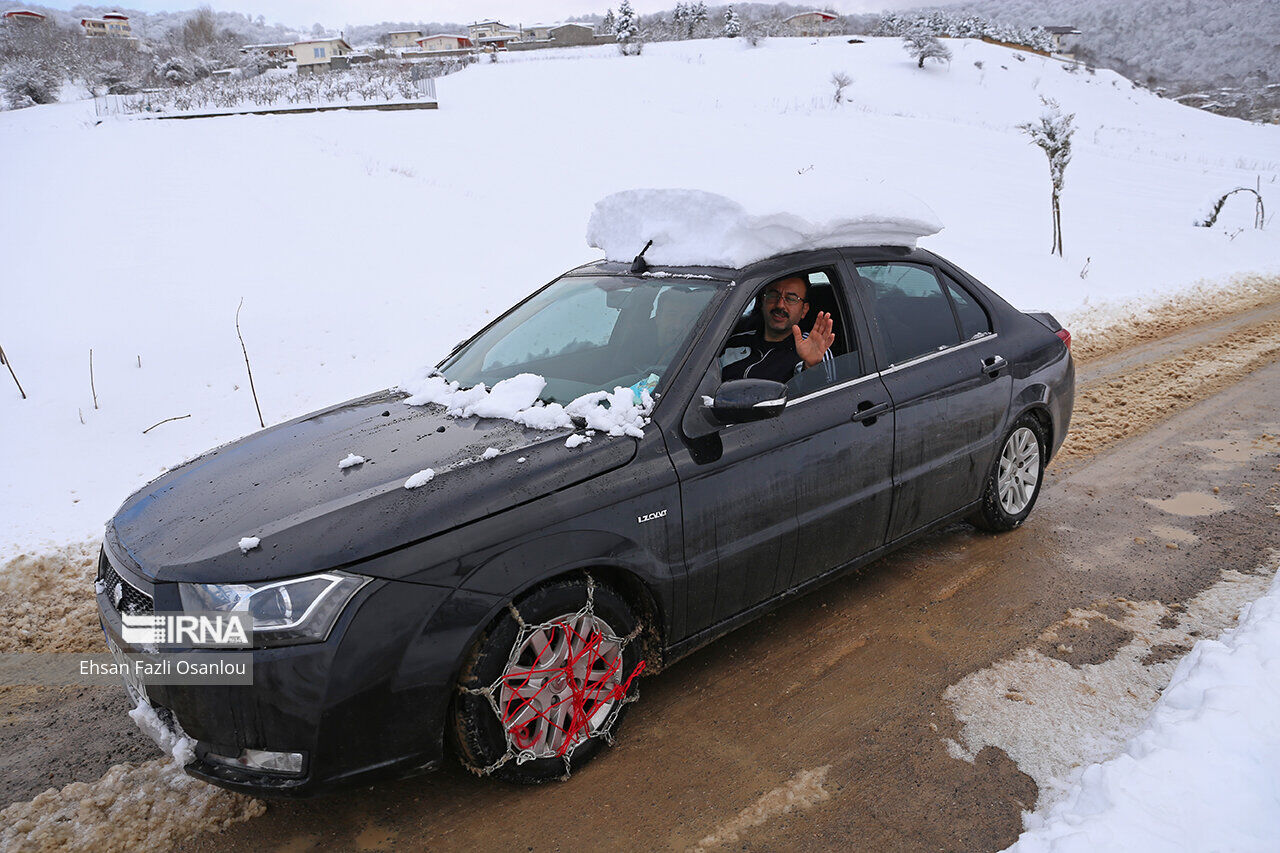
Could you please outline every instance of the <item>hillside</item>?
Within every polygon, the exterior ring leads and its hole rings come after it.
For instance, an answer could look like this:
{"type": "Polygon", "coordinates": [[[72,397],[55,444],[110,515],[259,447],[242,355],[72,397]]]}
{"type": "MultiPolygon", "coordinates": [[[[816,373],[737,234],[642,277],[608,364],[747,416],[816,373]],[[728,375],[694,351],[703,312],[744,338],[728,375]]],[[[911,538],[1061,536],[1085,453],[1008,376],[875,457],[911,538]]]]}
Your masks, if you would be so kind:
{"type": "Polygon", "coordinates": [[[1078,55],[1085,61],[1117,70],[1149,86],[1167,88],[1173,95],[1209,89],[1215,90],[1219,100],[1234,101],[1246,114],[1254,104],[1280,109],[1280,88],[1269,84],[1280,84],[1280,6],[1270,0],[1123,0],[1102,4],[1075,0],[977,0],[945,6],[947,12],[976,14],[994,20],[1025,25],[1070,25],[1082,32],[1072,41],[1078,55]]]}
{"type": "Polygon", "coordinates": [[[95,535],[124,496],[172,464],[258,427],[235,326],[236,308],[268,424],[397,382],[560,271],[597,256],[582,240],[592,203],[610,191],[639,186],[725,187],[759,180],[837,183],[870,177],[912,192],[936,210],[947,229],[925,241],[1023,307],[1053,309],[1081,334],[1124,313],[1104,306],[1159,298],[1198,285],[1220,287],[1235,273],[1280,270],[1280,229],[1252,230],[1252,205],[1232,201],[1213,230],[1191,226],[1208,198],[1259,180],[1270,211],[1280,208],[1280,129],[1225,119],[1157,98],[1112,72],[1069,71],[1059,62],[978,42],[951,41],[952,62],[917,69],[894,38],[857,43],[773,38],[755,50],[736,40],[650,44],[638,59],[601,47],[509,55],[439,80],[439,112],[363,113],[177,121],[95,121],[90,103],[59,104],[0,114],[0,182],[6,189],[0,224],[7,250],[0,340],[30,400],[0,374],[0,443],[8,452],[0,483],[16,500],[0,522],[0,555],[95,535]],[[1063,197],[1065,258],[1050,257],[1049,184],[1045,158],[1015,127],[1039,115],[1042,95],[1056,98],[1079,124],[1063,197]],[[839,70],[853,78],[846,104],[833,104],[830,77],[839,70]]]}

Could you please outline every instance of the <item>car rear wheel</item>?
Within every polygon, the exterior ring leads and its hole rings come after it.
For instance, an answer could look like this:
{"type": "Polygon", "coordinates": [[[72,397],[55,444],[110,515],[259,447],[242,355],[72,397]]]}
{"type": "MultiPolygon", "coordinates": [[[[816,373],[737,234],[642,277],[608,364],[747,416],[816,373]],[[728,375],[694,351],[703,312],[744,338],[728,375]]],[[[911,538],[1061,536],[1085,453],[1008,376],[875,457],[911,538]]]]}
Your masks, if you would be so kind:
{"type": "Polygon", "coordinates": [[[1011,530],[1021,525],[1029,515],[1038,497],[1045,468],[1047,441],[1044,425],[1036,418],[1028,414],[1019,418],[1007,434],[985,483],[980,509],[969,519],[975,526],[986,531],[999,532],[1011,530]]]}
{"type": "Polygon", "coordinates": [[[636,697],[632,681],[643,668],[642,644],[636,640],[636,617],[626,601],[614,591],[582,575],[543,586],[513,604],[479,640],[463,666],[451,729],[454,746],[463,764],[471,771],[521,783],[537,783],[562,778],[591,759],[617,730],[626,705],[636,697]]]}

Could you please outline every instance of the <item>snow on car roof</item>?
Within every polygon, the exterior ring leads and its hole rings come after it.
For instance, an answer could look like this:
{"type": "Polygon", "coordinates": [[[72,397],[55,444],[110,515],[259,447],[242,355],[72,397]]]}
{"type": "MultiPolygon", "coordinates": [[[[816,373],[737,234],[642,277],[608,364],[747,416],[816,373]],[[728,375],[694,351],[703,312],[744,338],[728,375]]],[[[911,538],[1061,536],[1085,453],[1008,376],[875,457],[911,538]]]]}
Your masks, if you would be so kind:
{"type": "Polygon", "coordinates": [[[814,186],[799,191],[793,185],[780,194],[755,190],[736,192],[734,197],[697,189],[636,189],[614,193],[597,202],[586,227],[588,244],[604,251],[609,261],[630,261],[652,240],[644,258],[653,265],[740,267],[775,255],[808,249],[878,245],[915,246],[918,238],[938,233],[943,227],[936,214],[919,198],[878,185],[852,186],[814,186]]]}

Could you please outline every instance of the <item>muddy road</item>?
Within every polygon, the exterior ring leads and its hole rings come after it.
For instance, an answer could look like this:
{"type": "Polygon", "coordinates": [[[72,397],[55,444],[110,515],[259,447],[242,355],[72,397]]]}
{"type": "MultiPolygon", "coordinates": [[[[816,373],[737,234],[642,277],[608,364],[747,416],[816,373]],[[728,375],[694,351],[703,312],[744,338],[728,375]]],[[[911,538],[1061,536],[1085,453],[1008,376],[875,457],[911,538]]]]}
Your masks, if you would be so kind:
{"type": "MultiPolygon", "coordinates": [[[[134,807],[79,814],[141,823],[165,820],[165,838],[189,850],[576,849],[732,849],[997,850],[1013,842],[1051,776],[1089,758],[1064,743],[1081,708],[1095,707],[1104,726],[1120,696],[1146,700],[1195,639],[1228,628],[1241,592],[1262,589],[1272,549],[1280,548],[1280,303],[1272,296],[1130,342],[1082,352],[1073,433],[1047,477],[1037,508],[1023,529],[995,537],[955,524],[746,626],[640,684],[642,700],[632,707],[617,744],[567,783],[522,789],[473,778],[455,769],[311,801],[247,806],[228,795],[187,822],[134,807]],[[1225,578],[1237,597],[1213,598],[1225,578]],[[1128,666],[1100,676],[1111,661],[1128,666]]],[[[96,781],[112,762],[152,760],[155,753],[125,718],[123,696],[97,689],[11,690],[0,692],[6,717],[0,735],[7,820],[26,820],[32,849],[39,849],[41,811],[72,808],[52,797],[38,809],[19,806],[51,785],[96,781]]]]}

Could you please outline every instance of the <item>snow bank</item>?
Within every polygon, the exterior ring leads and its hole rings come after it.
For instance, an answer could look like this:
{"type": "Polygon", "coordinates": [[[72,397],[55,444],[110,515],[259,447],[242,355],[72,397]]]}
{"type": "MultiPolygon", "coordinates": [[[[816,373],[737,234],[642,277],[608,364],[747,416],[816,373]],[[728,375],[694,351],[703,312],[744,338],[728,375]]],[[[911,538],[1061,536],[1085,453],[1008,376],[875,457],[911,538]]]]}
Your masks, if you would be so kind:
{"type": "Polygon", "coordinates": [[[597,391],[578,397],[566,405],[542,402],[538,398],[547,383],[543,377],[525,373],[499,382],[490,389],[481,383],[467,390],[431,369],[423,379],[403,383],[399,388],[411,395],[403,401],[408,405],[419,406],[433,403],[443,405],[450,416],[504,418],[534,429],[551,430],[575,427],[575,417],[584,421],[589,429],[600,430],[614,436],[628,435],[641,437],[654,401],[647,391],[641,392],[639,401],[631,388],[615,388],[613,392],[597,391]]]}
{"type": "Polygon", "coordinates": [[[106,650],[93,591],[100,542],[86,541],[38,553],[21,554],[0,564],[0,610],[6,615],[0,622],[0,653],[58,652],[63,653],[99,652],[106,650]]]}
{"type": "Polygon", "coordinates": [[[0,811],[0,849],[8,851],[46,851],[165,850],[200,832],[221,830],[265,813],[266,807],[261,801],[232,793],[185,775],[168,758],[151,760],[140,765],[123,764],[112,766],[101,778],[92,782],[74,782],[60,789],[50,788],[30,801],[12,804],[0,811]]]}
{"type": "Polygon", "coordinates": [[[1201,640],[1180,663],[1142,730],[1119,756],[1086,769],[1078,785],[1043,818],[1028,818],[1029,829],[1009,850],[1019,853],[1059,853],[1164,849],[1192,850],[1272,851],[1280,832],[1280,698],[1280,574],[1266,595],[1242,609],[1239,625],[1216,640],[1201,640]]]}
{"type": "Polygon", "coordinates": [[[630,261],[652,240],[644,257],[654,265],[739,267],[784,252],[854,245],[891,245],[914,246],[919,238],[938,233],[943,227],[934,211],[916,197],[868,183],[795,179],[771,190],[757,182],[749,192],[737,191],[733,197],[695,189],[637,189],[613,193],[596,203],[587,227],[587,243],[603,250],[610,261],[630,261]]]}

